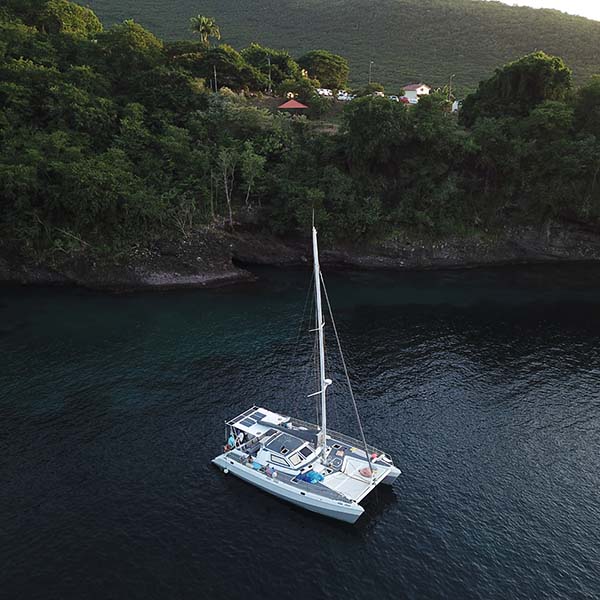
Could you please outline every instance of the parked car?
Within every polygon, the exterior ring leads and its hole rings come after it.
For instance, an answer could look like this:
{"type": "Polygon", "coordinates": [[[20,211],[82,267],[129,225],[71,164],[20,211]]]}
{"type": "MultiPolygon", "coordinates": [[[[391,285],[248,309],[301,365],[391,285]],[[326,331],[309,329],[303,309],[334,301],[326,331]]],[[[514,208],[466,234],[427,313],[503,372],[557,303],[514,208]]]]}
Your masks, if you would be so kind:
{"type": "Polygon", "coordinates": [[[392,101],[399,102],[399,97],[396,95],[391,95],[387,97],[392,101]]]}
{"type": "Polygon", "coordinates": [[[329,97],[333,97],[333,92],[331,89],[323,88],[317,88],[316,91],[320,96],[329,97]]]}
{"type": "Polygon", "coordinates": [[[349,101],[355,97],[349,93],[350,92],[344,90],[340,90],[337,95],[338,102],[339,101],[349,101]]]}

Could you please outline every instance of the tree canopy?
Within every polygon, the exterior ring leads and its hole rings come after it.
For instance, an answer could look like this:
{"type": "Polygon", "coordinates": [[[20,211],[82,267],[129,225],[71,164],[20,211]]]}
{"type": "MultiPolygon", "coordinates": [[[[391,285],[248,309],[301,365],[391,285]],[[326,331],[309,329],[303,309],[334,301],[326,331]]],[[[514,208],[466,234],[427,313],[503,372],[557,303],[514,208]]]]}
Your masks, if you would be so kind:
{"type": "Polygon", "coordinates": [[[252,66],[259,70],[268,79],[272,82],[272,86],[278,86],[285,80],[294,80],[298,78],[300,69],[297,63],[287,51],[273,49],[264,47],[256,43],[252,43],[249,47],[245,48],[241,53],[242,57],[252,66]]]}
{"type": "Polygon", "coordinates": [[[562,101],[570,94],[572,83],[571,71],[560,58],[549,56],[543,52],[535,52],[496,70],[493,77],[480,83],[478,89],[464,100],[460,117],[467,126],[472,126],[478,117],[492,116],[525,116],[536,106],[547,100],[562,101]]]}
{"type": "MultiPolygon", "coordinates": [[[[202,13],[216,16],[227,43],[239,49],[257,41],[271,48],[286,48],[294,58],[313,48],[323,48],[345,57],[350,65],[350,88],[360,88],[368,82],[369,61],[374,61],[373,78],[394,91],[408,82],[424,81],[435,88],[448,84],[451,75],[456,74],[452,86],[460,100],[470,92],[498,66],[508,63],[539,49],[551,55],[561,56],[573,70],[575,83],[583,84],[597,71],[600,52],[600,22],[572,16],[558,11],[511,6],[507,3],[466,0],[392,0],[375,4],[370,0],[342,0],[337,2],[281,0],[202,0],[202,13]]],[[[129,18],[154,24],[156,33],[168,40],[189,37],[189,23],[180,17],[193,5],[187,0],[171,0],[167,2],[152,0],[92,0],[91,4],[107,25],[129,18]]]]}
{"type": "Polygon", "coordinates": [[[600,75],[596,75],[590,79],[587,85],[583,86],[577,93],[575,104],[575,119],[578,130],[592,134],[600,139],[600,75]]]}
{"type": "Polygon", "coordinates": [[[192,32],[198,35],[201,43],[204,48],[209,48],[210,44],[210,38],[214,38],[220,41],[221,37],[220,30],[215,20],[211,17],[207,17],[202,15],[199,15],[190,19],[190,24],[192,32]]]}
{"type": "Polygon", "coordinates": [[[349,71],[348,62],[342,57],[325,50],[314,50],[305,54],[298,59],[299,66],[307,71],[310,77],[319,81],[322,87],[334,89],[341,89],[345,87],[348,79],[349,71]]]}
{"type": "MultiPolygon", "coordinates": [[[[536,52],[495,71],[467,101],[463,125],[449,111],[448,94],[438,90],[412,106],[369,95],[342,104],[315,94],[316,80],[305,77],[288,53],[254,44],[240,52],[227,44],[206,48],[200,40],[166,43],[130,19],[101,31],[95,26],[74,31],[72,13],[66,10],[51,29],[41,24],[50,0],[28,0],[0,13],[0,244],[44,262],[79,254],[113,259],[165,237],[186,237],[204,223],[234,226],[247,213],[261,230],[289,236],[305,231],[313,210],[317,213],[324,239],[349,241],[396,236],[400,232],[431,236],[482,234],[502,227],[526,224],[538,227],[552,219],[576,219],[596,226],[600,217],[600,84],[597,76],[580,89],[572,89],[569,71],[560,59],[536,52]],[[271,63],[271,82],[280,94],[292,91],[311,106],[311,117],[324,112],[342,125],[281,114],[260,96],[269,86],[269,59],[271,63]],[[216,69],[218,91],[209,86],[216,69]]],[[[336,60],[335,76],[345,77],[336,60]]]]}

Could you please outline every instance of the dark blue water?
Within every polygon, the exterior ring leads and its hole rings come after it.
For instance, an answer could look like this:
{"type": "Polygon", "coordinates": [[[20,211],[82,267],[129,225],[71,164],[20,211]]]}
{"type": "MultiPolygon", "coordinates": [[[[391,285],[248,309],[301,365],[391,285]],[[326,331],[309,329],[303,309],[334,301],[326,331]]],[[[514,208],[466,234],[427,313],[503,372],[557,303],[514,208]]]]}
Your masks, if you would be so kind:
{"type": "MultiPolygon", "coordinates": [[[[458,598],[600,598],[600,269],[588,265],[443,273],[331,274],[327,280],[369,442],[388,450],[404,472],[392,489],[382,487],[365,502],[366,514],[353,526],[328,520],[286,504],[216,470],[209,462],[222,446],[224,420],[255,403],[310,418],[313,402],[305,398],[310,370],[310,341],[298,335],[310,274],[303,272],[264,271],[257,285],[215,290],[115,296],[70,289],[0,288],[0,593],[6,598],[458,598]]],[[[329,405],[333,428],[356,432],[342,385],[337,384],[329,405]]],[[[334,379],[340,381],[340,361],[332,352],[328,364],[334,379]]]]}

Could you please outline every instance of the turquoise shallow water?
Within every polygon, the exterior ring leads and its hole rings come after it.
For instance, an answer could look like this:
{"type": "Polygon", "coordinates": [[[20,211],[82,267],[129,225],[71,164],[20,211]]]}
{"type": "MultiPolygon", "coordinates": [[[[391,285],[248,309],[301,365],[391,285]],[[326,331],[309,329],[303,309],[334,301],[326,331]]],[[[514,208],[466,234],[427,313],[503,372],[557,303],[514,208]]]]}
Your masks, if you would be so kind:
{"type": "MultiPolygon", "coordinates": [[[[367,511],[355,526],[333,522],[287,505],[211,467],[210,460],[222,447],[223,421],[251,405],[261,404],[313,420],[310,377],[310,341],[300,323],[311,274],[301,271],[261,270],[259,284],[220,289],[114,296],[72,289],[0,288],[0,461],[1,501],[0,587],[9,598],[593,598],[600,597],[600,348],[600,268],[574,265],[469,271],[383,274],[333,273],[326,278],[369,441],[389,451],[404,473],[392,489],[381,488],[364,504],[367,511]]],[[[330,416],[333,428],[356,432],[342,384],[331,387],[330,416]]],[[[339,358],[331,351],[328,368],[335,382],[341,382],[339,358]]]]}

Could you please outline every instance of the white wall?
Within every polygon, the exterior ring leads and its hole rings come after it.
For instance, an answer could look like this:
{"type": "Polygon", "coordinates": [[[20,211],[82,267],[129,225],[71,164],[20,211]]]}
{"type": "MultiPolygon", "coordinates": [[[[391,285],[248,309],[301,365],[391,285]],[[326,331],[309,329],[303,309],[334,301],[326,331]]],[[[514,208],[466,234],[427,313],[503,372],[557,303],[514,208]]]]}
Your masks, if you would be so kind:
{"type": "Polygon", "coordinates": [[[413,104],[418,102],[419,96],[424,95],[429,95],[431,90],[428,86],[422,86],[415,90],[406,90],[404,96],[413,104]]]}

